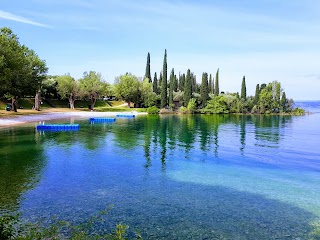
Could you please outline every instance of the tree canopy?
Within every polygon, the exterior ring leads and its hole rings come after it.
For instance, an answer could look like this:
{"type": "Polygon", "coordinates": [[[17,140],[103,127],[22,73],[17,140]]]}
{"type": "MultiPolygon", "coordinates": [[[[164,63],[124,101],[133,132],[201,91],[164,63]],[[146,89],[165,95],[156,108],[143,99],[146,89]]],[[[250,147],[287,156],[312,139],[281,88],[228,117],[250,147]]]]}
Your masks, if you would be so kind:
{"type": "Polygon", "coordinates": [[[118,98],[123,100],[127,102],[130,107],[130,102],[136,103],[139,95],[139,82],[138,78],[134,75],[130,74],[126,74],[120,76],[115,79],[114,90],[115,94],[118,98]]]}
{"type": "Polygon", "coordinates": [[[15,106],[15,100],[16,98],[28,95],[34,95],[39,90],[41,83],[45,78],[48,69],[45,61],[41,60],[35,52],[24,45],[21,45],[17,36],[13,33],[11,29],[5,27],[0,29],[0,94],[8,98],[12,98],[15,106]]]}

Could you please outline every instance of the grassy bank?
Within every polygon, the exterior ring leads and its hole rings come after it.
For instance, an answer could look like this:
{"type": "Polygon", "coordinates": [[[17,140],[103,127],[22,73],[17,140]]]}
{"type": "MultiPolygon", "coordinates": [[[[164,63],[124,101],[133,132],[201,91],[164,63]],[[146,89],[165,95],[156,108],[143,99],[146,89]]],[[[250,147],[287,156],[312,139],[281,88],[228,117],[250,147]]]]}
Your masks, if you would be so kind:
{"type": "MultiPolygon", "coordinates": [[[[34,98],[25,98],[23,99],[19,99],[19,107],[18,112],[8,111],[5,110],[6,104],[11,102],[4,99],[0,100],[0,118],[13,117],[23,115],[28,115],[45,113],[56,112],[84,111],[92,111],[88,107],[90,103],[89,101],[77,100],[75,102],[75,109],[73,110],[69,108],[68,100],[56,100],[44,101],[41,105],[41,111],[36,111],[32,109],[34,102],[34,98]]],[[[94,111],[101,112],[129,112],[133,111],[144,112],[146,109],[140,109],[129,107],[122,101],[111,101],[97,100],[96,105],[95,103],[94,111]]]]}

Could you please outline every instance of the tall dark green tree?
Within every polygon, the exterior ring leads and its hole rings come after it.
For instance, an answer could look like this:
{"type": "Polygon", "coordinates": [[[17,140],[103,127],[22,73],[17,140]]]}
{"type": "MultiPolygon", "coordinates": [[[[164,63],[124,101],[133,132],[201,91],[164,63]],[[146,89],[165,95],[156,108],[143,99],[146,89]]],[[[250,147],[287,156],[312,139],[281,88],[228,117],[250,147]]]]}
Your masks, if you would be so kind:
{"type": "Polygon", "coordinates": [[[161,107],[163,108],[167,106],[168,105],[167,92],[167,52],[165,48],[165,51],[163,65],[163,72],[161,88],[161,107]]]}
{"type": "Polygon", "coordinates": [[[185,81],[185,74],[181,74],[183,75],[179,75],[179,89],[180,91],[184,91],[185,81]]]}
{"type": "Polygon", "coordinates": [[[213,93],[212,89],[213,91],[212,84],[212,76],[210,73],[209,77],[209,81],[208,86],[209,93],[213,93]]]}
{"type": "Polygon", "coordinates": [[[150,65],[150,54],[148,51],[147,59],[146,70],[145,74],[145,78],[148,78],[150,83],[151,82],[152,82],[151,76],[150,65]]]}
{"type": "Polygon", "coordinates": [[[195,90],[197,90],[196,75],[192,72],[191,71],[191,76],[192,88],[192,92],[198,92],[195,90]]]}
{"type": "Polygon", "coordinates": [[[214,96],[218,96],[219,94],[219,69],[218,67],[216,74],[215,82],[214,91],[214,96]]]}
{"type": "Polygon", "coordinates": [[[173,94],[175,81],[174,68],[173,68],[170,74],[169,90],[169,106],[171,107],[173,104],[173,94]]]}
{"type": "Polygon", "coordinates": [[[261,94],[261,91],[267,87],[267,84],[264,83],[260,85],[260,89],[259,91],[261,94]]]}
{"type": "Polygon", "coordinates": [[[280,103],[281,107],[281,110],[285,112],[287,111],[287,102],[288,102],[286,97],[286,93],[283,91],[280,103]]]}
{"type": "Polygon", "coordinates": [[[174,75],[174,88],[173,89],[176,93],[178,89],[178,80],[176,75],[174,75]]]}
{"type": "Polygon", "coordinates": [[[241,88],[241,99],[246,100],[246,87],[245,76],[243,76],[241,88]]]}
{"type": "Polygon", "coordinates": [[[256,105],[260,102],[259,101],[260,87],[258,83],[256,86],[256,87],[254,99],[254,105],[256,105]]]}
{"type": "Polygon", "coordinates": [[[202,75],[202,80],[200,90],[201,99],[202,103],[202,107],[205,107],[209,98],[209,94],[208,79],[208,74],[204,72],[202,75]]]}
{"type": "Polygon", "coordinates": [[[186,108],[189,102],[192,97],[192,82],[190,70],[189,68],[187,71],[186,80],[185,78],[184,94],[184,105],[186,108]]]}
{"type": "Polygon", "coordinates": [[[153,84],[153,92],[156,92],[154,93],[159,94],[158,87],[158,83],[157,74],[155,71],[154,75],[153,84]]]}
{"type": "Polygon", "coordinates": [[[162,93],[161,92],[162,80],[162,71],[161,71],[159,76],[158,87],[158,94],[162,93]]]}

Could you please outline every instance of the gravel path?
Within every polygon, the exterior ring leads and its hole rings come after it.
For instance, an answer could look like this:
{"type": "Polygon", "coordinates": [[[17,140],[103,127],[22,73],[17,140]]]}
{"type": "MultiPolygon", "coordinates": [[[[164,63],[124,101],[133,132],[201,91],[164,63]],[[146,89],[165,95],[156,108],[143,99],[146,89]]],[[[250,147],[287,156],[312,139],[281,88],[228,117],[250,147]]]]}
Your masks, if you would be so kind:
{"type": "Polygon", "coordinates": [[[65,112],[61,113],[58,112],[54,113],[47,113],[30,115],[14,117],[2,118],[0,118],[0,127],[4,127],[14,125],[26,123],[31,122],[46,121],[55,119],[59,119],[71,117],[85,118],[96,117],[110,117],[114,116],[114,117],[118,114],[131,114],[138,115],[145,114],[147,113],[127,112],[65,112]]]}

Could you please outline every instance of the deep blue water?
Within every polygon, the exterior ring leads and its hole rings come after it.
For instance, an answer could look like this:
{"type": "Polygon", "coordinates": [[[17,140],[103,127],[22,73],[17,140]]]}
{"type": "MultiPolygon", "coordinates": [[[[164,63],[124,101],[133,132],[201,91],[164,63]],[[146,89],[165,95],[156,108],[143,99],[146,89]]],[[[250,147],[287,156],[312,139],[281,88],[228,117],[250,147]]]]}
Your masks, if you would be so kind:
{"type": "Polygon", "coordinates": [[[17,211],[22,213],[23,218],[32,221],[43,219],[48,222],[54,214],[63,219],[78,222],[107,207],[114,205],[108,216],[108,222],[102,228],[113,229],[115,224],[121,222],[130,226],[129,237],[135,228],[140,230],[144,239],[309,239],[313,228],[311,223],[320,220],[320,102],[304,102],[296,104],[315,113],[304,116],[241,116],[227,115],[207,116],[203,115],[187,116],[140,116],[135,119],[119,119],[114,123],[104,123],[90,124],[88,119],[64,119],[64,123],[72,122],[80,123],[80,131],[66,132],[44,132],[35,130],[35,124],[0,129],[0,212],[17,211]]]}

